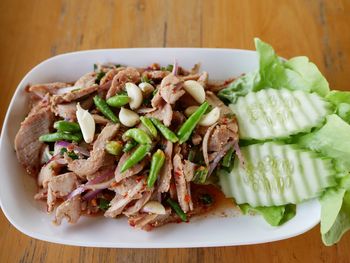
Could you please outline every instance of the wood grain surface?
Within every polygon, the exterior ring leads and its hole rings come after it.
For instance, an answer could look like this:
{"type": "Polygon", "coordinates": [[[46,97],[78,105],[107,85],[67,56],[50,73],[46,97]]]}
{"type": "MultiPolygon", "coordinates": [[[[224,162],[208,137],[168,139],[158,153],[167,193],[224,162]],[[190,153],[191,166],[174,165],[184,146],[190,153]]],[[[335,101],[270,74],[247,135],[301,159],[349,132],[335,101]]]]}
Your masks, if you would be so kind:
{"type": "MultiPolygon", "coordinates": [[[[41,61],[57,54],[79,50],[99,48],[144,47],[212,47],[253,49],[253,37],[257,36],[272,44],[280,55],[287,57],[298,55],[306,55],[317,64],[328,80],[332,88],[345,90],[350,88],[350,0],[278,0],[245,1],[135,0],[113,1],[101,0],[97,1],[57,0],[0,0],[0,100],[0,124],[3,121],[8,105],[18,83],[31,68],[41,61]]],[[[83,248],[53,244],[32,239],[22,234],[12,226],[1,212],[0,217],[0,262],[250,262],[350,262],[350,234],[344,237],[338,245],[331,247],[324,247],[321,241],[318,227],[300,236],[286,240],[267,244],[233,247],[188,249],[111,249],[83,248]]]]}

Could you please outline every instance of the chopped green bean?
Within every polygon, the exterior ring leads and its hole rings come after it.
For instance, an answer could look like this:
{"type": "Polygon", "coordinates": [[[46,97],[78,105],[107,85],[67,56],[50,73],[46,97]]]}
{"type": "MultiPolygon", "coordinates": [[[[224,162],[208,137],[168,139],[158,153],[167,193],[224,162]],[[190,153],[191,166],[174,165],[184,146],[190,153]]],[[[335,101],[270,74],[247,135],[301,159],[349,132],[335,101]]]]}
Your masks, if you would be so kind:
{"type": "Polygon", "coordinates": [[[197,184],[204,184],[206,181],[208,173],[208,169],[206,167],[202,166],[200,166],[195,172],[194,176],[193,177],[192,181],[197,184]]]}
{"type": "Polygon", "coordinates": [[[226,167],[227,168],[231,166],[233,154],[234,152],[234,148],[230,148],[227,152],[222,161],[222,166],[226,167]]]}
{"type": "Polygon", "coordinates": [[[127,95],[116,95],[112,97],[111,97],[106,101],[109,106],[116,107],[121,107],[129,103],[130,99],[127,95]]]}
{"type": "Polygon", "coordinates": [[[182,125],[177,133],[177,135],[179,139],[179,143],[181,144],[187,141],[190,137],[193,131],[198,123],[199,122],[209,106],[208,102],[204,102],[182,125]]]}
{"type": "Polygon", "coordinates": [[[141,129],[137,128],[134,128],[127,130],[123,135],[122,137],[124,141],[131,139],[135,140],[137,143],[142,144],[151,144],[152,142],[151,138],[150,138],[146,132],[141,129]]]}
{"type": "Polygon", "coordinates": [[[104,100],[100,97],[97,94],[93,99],[96,106],[101,112],[105,116],[111,120],[115,123],[118,123],[119,121],[115,114],[113,112],[109,107],[105,100],[104,100]]]}
{"type": "Polygon", "coordinates": [[[140,118],[141,123],[147,128],[150,133],[154,138],[157,137],[157,130],[152,122],[149,118],[142,116],[140,118]]]}
{"type": "Polygon", "coordinates": [[[78,142],[82,140],[82,134],[80,133],[70,134],[61,132],[58,132],[54,133],[41,135],[39,138],[39,141],[46,142],[54,142],[63,140],[64,141],[73,141],[78,142]]]}
{"type": "Polygon", "coordinates": [[[143,160],[150,151],[152,147],[150,144],[142,144],[138,146],[138,147],[132,154],[124,163],[121,168],[121,173],[125,172],[128,169],[132,167],[138,163],[143,160]]]}
{"type": "Polygon", "coordinates": [[[137,144],[137,142],[133,140],[128,141],[124,146],[123,151],[124,152],[126,152],[124,153],[131,151],[137,144]]]}
{"type": "Polygon", "coordinates": [[[165,160],[165,155],[163,151],[159,149],[153,154],[151,162],[150,170],[147,182],[148,187],[151,188],[153,187],[156,180],[160,171],[160,170],[164,164],[165,160]]]}
{"type": "Polygon", "coordinates": [[[187,217],[186,213],[182,210],[178,203],[169,198],[168,198],[166,202],[167,202],[176,213],[181,219],[181,220],[185,222],[187,221],[187,217]]]}
{"type": "Polygon", "coordinates": [[[123,144],[119,141],[109,141],[108,143],[107,141],[105,148],[106,150],[109,154],[116,155],[116,156],[120,154],[121,153],[123,148],[123,144]]]}
{"type": "Polygon", "coordinates": [[[162,134],[166,139],[174,143],[178,141],[178,139],[175,133],[174,133],[162,123],[159,120],[155,118],[150,118],[152,122],[156,127],[162,134]]]}
{"type": "Polygon", "coordinates": [[[80,127],[78,123],[74,122],[65,121],[63,120],[59,120],[61,121],[56,121],[54,124],[54,128],[61,132],[69,132],[67,133],[74,132],[78,132],[80,131],[80,127]]]}

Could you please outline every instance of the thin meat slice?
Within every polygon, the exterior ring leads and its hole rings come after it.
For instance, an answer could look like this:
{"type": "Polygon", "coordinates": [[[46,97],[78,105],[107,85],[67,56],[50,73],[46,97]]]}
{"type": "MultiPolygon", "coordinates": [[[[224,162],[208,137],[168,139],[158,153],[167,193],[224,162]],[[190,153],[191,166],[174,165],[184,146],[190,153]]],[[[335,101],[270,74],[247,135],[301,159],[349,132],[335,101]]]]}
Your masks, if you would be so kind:
{"type": "Polygon", "coordinates": [[[74,87],[81,89],[84,89],[92,86],[95,85],[96,76],[96,72],[91,72],[86,74],[81,77],[75,82],[74,87]]]}
{"type": "Polygon", "coordinates": [[[92,84],[94,85],[85,88],[81,88],[61,95],[54,95],[52,98],[52,103],[55,104],[59,104],[71,102],[79,99],[92,93],[96,92],[99,88],[100,87],[96,84],[92,84]]]}
{"type": "Polygon", "coordinates": [[[164,106],[165,102],[161,95],[160,96],[160,92],[159,89],[153,97],[151,101],[151,104],[153,108],[158,108],[162,106],[164,106]]]}
{"type": "Polygon", "coordinates": [[[172,175],[172,170],[173,168],[172,161],[173,143],[170,141],[166,141],[166,146],[164,151],[165,155],[165,161],[163,166],[161,169],[158,182],[158,192],[161,193],[168,192],[168,191],[170,187],[170,183],[172,175]]]}
{"type": "Polygon", "coordinates": [[[139,214],[129,218],[129,225],[134,227],[138,229],[151,230],[151,228],[145,226],[149,225],[148,224],[156,219],[158,215],[156,214],[139,214]]]}
{"type": "Polygon", "coordinates": [[[185,94],[185,92],[183,89],[183,84],[184,82],[174,75],[173,74],[169,74],[162,80],[159,91],[161,96],[166,102],[170,104],[174,104],[179,98],[185,94]]]}
{"type": "Polygon", "coordinates": [[[173,116],[173,111],[171,105],[168,103],[163,104],[165,105],[160,106],[159,105],[157,110],[146,114],[147,117],[153,117],[158,119],[159,120],[163,121],[164,125],[166,126],[170,126],[173,116]]]}
{"type": "Polygon", "coordinates": [[[119,124],[108,124],[101,132],[98,136],[95,142],[94,141],[93,149],[90,153],[90,157],[87,159],[68,160],[68,169],[74,172],[80,177],[84,178],[89,175],[96,173],[102,166],[110,165],[113,156],[109,155],[105,150],[105,144],[110,140],[115,137],[117,133],[119,128],[119,124]]]}
{"type": "Polygon", "coordinates": [[[238,139],[238,127],[236,119],[221,118],[219,125],[218,124],[210,137],[208,147],[208,151],[211,152],[213,151],[216,152],[220,151],[227,143],[230,140],[237,141],[238,139]]]}
{"type": "Polygon", "coordinates": [[[55,115],[67,120],[75,121],[76,119],[76,102],[70,102],[72,103],[62,104],[52,105],[52,107],[51,108],[55,115]]]}
{"type": "Polygon", "coordinates": [[[40,102],[31,110],[29,114],[21,124],[20,128],[15,138],[15,148],[18,160],[30,175],[37,175],[41,165],[41,156],[44,145],[45,144],[39,141],[39,137],[50,132],[50,128],[52,125],[54,116],[50,109],[50,105],[48,103],[48,96],[40,102]]]}
{"type": "Polygon", "coordinates": [[[193,178],[196,166],[196,164],[191,162],[188,160],[184,160],[183,169],[184,175],[187,182],[190,182],[192,179],[193,178]]]}
{"type": "Polygon", "coordinates": [[[174,171],[174,175],[177,193],[177,195],[180,206],[185,213],[189,211],[190,209],[190,203],[192,203],[191,197],[190,194],[190,190],[186,181],[183,170],[183,166],[181,158],[179,154],[176,154],[173,159],[174,171]]]}
{"type": "Polygon", "coordinates": [[[209,76],[207,72],[203,71],[205,72],[202,72],[197,80],[197,82],[201,84],[205,89],[208,83],[208,80],[209,76]]]}
{"type": "Polygon", "coordinates": [[[63,218],[67,218],[68,222],[71,223],[76,223],[78,220],[80,216],[81,212],[81,199],[80,195],[77,195],[72,198],[65,201],[57,207],[55,215],[55,218],[54,223],[58,225],[60,225],[62,221],[63,218]]]}
{"type": "Polygon", "coordinates": [[[59,163],[55,160],[53,160],[43,166],[42,167],[39,173],[37,180],[38,185],[44,187],[42,188],[47,189],[48,182],[55,176],[58,174],[63,165],[59,163]]]}
{"type": "Polygon", "coordinates": [[[144,71],[142,74],[143,77],[147,77],[148,79],[157,80],[162,79],[171,73],[169,71],[157,70],[153,70],[151,71],[144,71]]]}
{"type": "Polygon", "coordinates": [[[113,68],[107,71],[105,75],[101,78],[100,83],[100,85],[102,85],[108,82],[113,80],[114,76],[119,72],[125,69],[125,67],[120,67],[116,68],[113,68]]]}
{"type": "Polygon", "coordinates": [[[118,72],[113,78],[111,86],[107,93],[106,97],[107,99],[115,95],[124,89],[124,85],[128,82],[136,83],[140,81],[140,74],[137,69],[136,69],[132,67],[127,67],[127,68],[118,72]]]}
{"type": "Polygon", "coordinates": [[[137,200],[134,204],[126,209],[123,213],[124,214],[127,216],[131,216],[131,215],[135,214],[140,211],[140,210],[150,199],[152,195],[152,190],[148,191],[146,191],[143,193],[141,198],[137,200]]]}
{"type": "Polygon", "coordinates": [[[143,160],[137,164],[132,167],[128,169],[124,172],[122,173],[120,172],[121,168],[125,162],[131,155],[131,153],[124,153],[120,159],[118,163],[118,165],[115,171],[115,178],[116,182],[119,182],[124,179],[132,176],[137,174],[142,171],[144,167],[146,164],[146,159],[143,160]]]}
{"type": "Polygon", "coordinates": [[[202,147],[203,155],[206,166],[209,166],[208,146],[209,142],[210,136],[214,128],[216,127],[217,123],[214,124],[208,128],[203,138],[202,147]]]}
{"type": "Polygon", "coordinates": [[[51,83],[45,83],[33,85],[29,87],[28,91],[36,94],[42,97],[46,94],[48,93],[51,95],[52,95],[56,94],[59,89],[72,86],[70,85],[72,84],[60,82],[55,82],[51,83]]]}
{"type": "Polygon", "coordinates": [[[77,178],[75,174],[71,172],[63,174],[51,178],[48,183],[47,202],[47,208],[48,212],[52,212],[54,208],[56,201],[57,198],[61,198],[67,196],[70,192],[74,190],[77,184],[77,178]]]}
{"type": "Polygon", "coordinates": [[[213,107],[219,107],[220,109],[220,117],[222,117],[228,115],[232,115],[233,113],[228,106],[225,105],[213,92],[209,91],[207,91],[206,94],[206,99],[209,104],[213,107]]]}
{"type": "Polygon", "coordinates": [[[127,205],[133,200],[137,197],[140,198],[139,195],[140,194],[145,191],[146,187],[146,182],[145,177],[142,177],[134,187],[128,190],[128,192],[123,196],[118,194],[114,197],[110,203],[110,208],[106,211],[104,215],[107,217],[116,217],[117,215],[121,214],[125,207],[127,205]]]}

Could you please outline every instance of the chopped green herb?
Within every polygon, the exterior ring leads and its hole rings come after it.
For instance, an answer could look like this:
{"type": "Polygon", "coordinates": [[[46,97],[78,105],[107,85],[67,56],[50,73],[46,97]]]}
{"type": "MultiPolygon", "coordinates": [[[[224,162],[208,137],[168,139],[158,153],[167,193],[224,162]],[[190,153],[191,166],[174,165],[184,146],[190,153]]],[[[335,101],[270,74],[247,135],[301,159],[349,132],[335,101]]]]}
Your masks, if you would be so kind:
{"type": "Polygon", "coordinates": [[[74,160],[79,159],[79,157],[73,152],[69,152],[67,153],[68,157],[69,157],[74,160]]]}
{"type": "Polygon", "coordinates": [[[167,71],[171,72],[173,69],[173,65],[169,64],[169,65],[165,67],[161,67],[162,72],[163,71],[167,71]]]}
{"type": "Polygon", "coordinates": [[[102,71],[101,71],[97,74],[95,82],[96,84],[100,84],[101,79],[105,76],[106,73],[102,71]]]}
{"type": "Polygon", "coordinates": [[[211,195],[207,194],[202,194],[199,198],[200,202],[204,204],[205,205],[211,205],[213,202],[213,197],[211,195]]]}
{"type": "Polygon", "coordinates": [[[93,68],[95,72],[96,71],[98,67],[98,65],[97,64],[93,64],[93,68]]]}
{"type": "Polygon", "coordinates": [[[60,154],[62,155],[67,152],[68,152],[67,148],[64,147],[60,149],[60,154]]]}
{"type": "Polygon", "coordinates": [[[103,198],[99,198],[99,200],[98,207],[103,211],[109,210],[108,209],[110,206],[110,201],[107,200],[103,198]]]}
{"type": "Polygon", "coordinates": [[[116,69],[117,68],[122,67],[122,65],[120,64],[115,64],[116,69]]]}

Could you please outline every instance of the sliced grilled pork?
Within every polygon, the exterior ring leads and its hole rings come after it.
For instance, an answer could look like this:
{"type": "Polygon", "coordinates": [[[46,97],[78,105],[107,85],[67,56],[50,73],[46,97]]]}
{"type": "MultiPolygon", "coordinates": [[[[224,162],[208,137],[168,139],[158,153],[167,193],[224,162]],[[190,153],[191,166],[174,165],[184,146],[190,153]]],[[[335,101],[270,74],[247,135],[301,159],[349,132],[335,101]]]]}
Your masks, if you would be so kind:
{"type": "Polygon", "coordinates": [[[165,155],[165,161],[163,166],[161,169],[158,182],[158,192],[161,193],[168,192],[172,175],[172,167],[173,169],[172,161],[173,143],[169,141],[166,141],[166,146],[164,151],[165,155]]]}
{"type": "Polygon", "coordinates": [[[60,82],[55,82],[51,83],[48,83],[38,84],[30,86],[28,90],[33,93],[37,94],[43,97],[44,96],[48,93],[51,95],[56,94],[59,89],[71,86],[71,84],[60,82]]]}
{"type": "Polygon", "coordinates": [[[71,223],[76,223],[78,220],[80,216],[81,212],[81,200],[80,195],[77,195],[72,198],[65,201],[57,207],[55,214],[55,218],[54,223],[58,225],[60,225],[62,221],[63,218],[67,218],[68,222],[71,223]]]}
{"type": "Polygon", "coordinates": [[[183,170],[183,166],[180,154],[176,154],[173,159],[174,171],[174,176],[176,187],[178,200],[180,205],[182,209],[185,213],[189,211],[190,209],[190,203],[192,207],[192,201],[191,199],[189,186],[186,181],[183,170]]]}
{"type": "Polygon", "coordinates": [[[124,89],[124,87],[125,83],[129,82],[136,83],[140,81],[140,73],[135,68],[131,67],[127,67],[127,68],[118,72],[113,78],[111,86],[107,93],[107,98],[111,97],[115,95],[124,89]]]}
{"type": "Polygon", "coordinates": [[[124,214],[127,216],[130,216],[137,213],[150,199],[152,195],[152,190],[148,191],[146,191],[143,193],[141,198],[137,200],[134,204],[126,209],[123,213],[124,214]]]}
{"type": "Polygon", "coordinates": [[[115,217],[120,214],[121,214],[125,207],[127,205],[133,200],[134,200],[136,196],[138,200],[139,199],[139,195],[145,191],[146,187],[146,181],[145,177],[141,177],[137,183],[133,188],[128,189],[127,193],[125,195],[121,195],[117,194],[116,195],[112,200],[110,203],[111,204],[110,208],[106,211],[104,215],[107,217],[115,217]]]}
{"type": "Polygon", "coordinates": [[[172,74],[170,74],[163,78],[162,80],[159,91],[160,91],[160,94],[165,101],[170,104],[174,104],[181,96],[185,94],[185,92],[183,89],[183,81],[179,79],[179,78],[172,74]]]}
{"type": "Polygon", "coordinates": [[[119,182],[124,179],[137,174],[142,171],[147,162],[146,159],[145,159],[139,163],[130,168],[126,171],[122,173],[120,171],[121,168],[125,162],[131,155],[131,153],[124,153],[121,157],[118,163],[118,165],[115,171],[115,178],[116,182],[119,182]]]}
{"type": "Polygon", "coordinates": [[[52,105],[52,107],[51,108],[55,115],[67,120],[70,120],[75,121],[76,119],[76,102],[70,102],[72,103],[62,104],[52,105]]]}
{"type": "Polygon", "coordinates": [[[20,128],[15,138],[15,148],[18,160],[23,166],[29,174],[33,175],[37,175],[40,168],[41,162],[41,152],[44,145],[43,143],[39,141],[39,137],[50,132],[50,128],[53,122],[54,116],[50,109],[50,106],[48,102],[48,96],[40,102],[31,110],[29,114],[21,124],[20,128]]]}
{"type": "Polygon", "coordinates": [[[70,192],[74,190],[77,184],[77,178],[75,174],[71,172],[63,174],[51,178],[48,183],[47,202],[47,208],[48,212],[49,212],[53,211],[55,204],[57,198],[61,198],[68,195],[70,192]]]}
{"type": "Polygon", "coordinates": [[[90,153],[90,157],[87,159],[68,160],[68,169],[74,172],[80,177],[84,178],[89,175],[92,175],[98,171],[101,167],[111,163],[111,158],[115,159],[105,151],[105,143],[115,137],[118,131],[119,124],[108,124],[102,131],[98,136],[95,142],[94,141],[93,149],[90,153]]]}
{"type": "Polygon", "coordinates": [[[163,121],[164,125],[169,127],[172,121],[173,113],[171,105],[169,103],[165,103],[163,104],[158,106],[156,111],[151,112],[146,114],[146,116],[156,118],[162,121],[163,121]]]}

